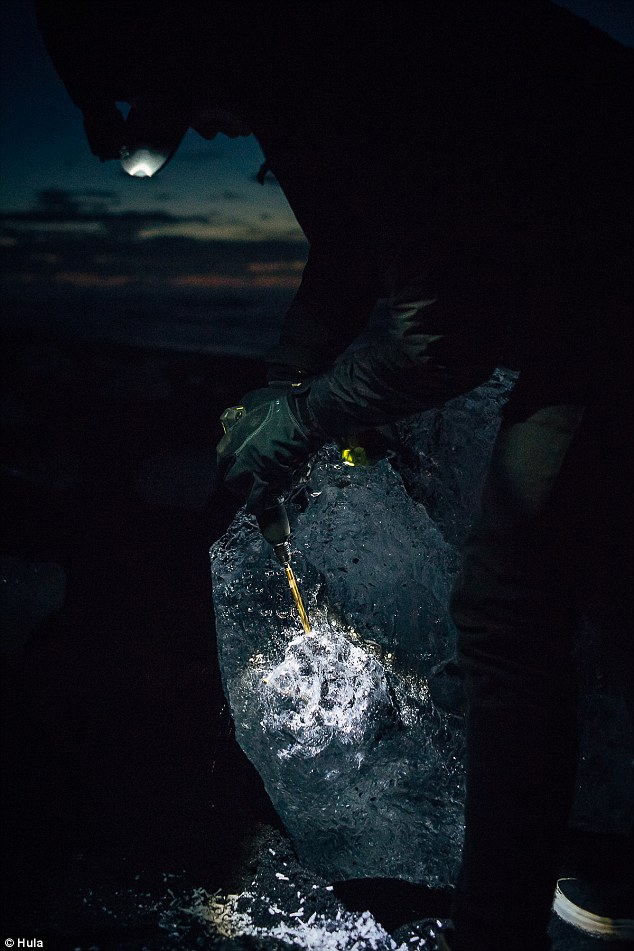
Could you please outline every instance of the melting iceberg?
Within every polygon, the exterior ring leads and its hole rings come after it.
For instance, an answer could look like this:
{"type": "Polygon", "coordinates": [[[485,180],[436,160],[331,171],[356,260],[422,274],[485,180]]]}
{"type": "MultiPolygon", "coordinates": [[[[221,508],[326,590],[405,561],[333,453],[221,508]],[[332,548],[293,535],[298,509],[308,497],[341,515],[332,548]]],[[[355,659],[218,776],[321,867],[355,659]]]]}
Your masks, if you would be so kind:
{"type": "Polygon", "coordinates": [[[455,878],[462,837],[463,780],[463,735],[461,718],[434,703],[434,670],[454,652],[455,633],[447,612],[448,595],[457,566],[457,544],[472,518],[498,422],[498,410],[511,385],[510,377],[498,373],[487,386],[441,410],[417,417],[400,426],[396,456],[368,468],[346,467],[333,445],[321,451],[289,504],[294,566],[314,630],[303,633],[283,574],[252,520],[242,512],[211,552],[219,654],[224,686],[235,721],[237,739],[261,775],[302,862],[327,878],[396,877],[442,887],[455,878]],[[442,453],[453,455],[448,481],[442,453]]]}
{"type": "MultiPolygon", "coordinates": [[[[446,607],[458,560],[458,548],[474,517],[503,403],[512,387],[512,374],[498,370],[487,384],[438,410],[399,423],[393,456],[367,468],[346,467],[334,445],[323,448],[296,488],[289,503],[294,567],[313,630],[304,634],[283,573],[252,519],[242,511],[211,551],[218,648],[224,689],[232,711],[238,741],[255,766],[304,866],[330,880],[369,877],[399,878],[441,889],[455,881],[462,839],[464,797],[462,695],[452,658],[456,635],[446,607]]],[[[586,776],[585,815],[592,813],[592,782],[586,776]]],[[[591,759],[602,759],[595,740],[591,759]]],[[[605,815],[606,795],[602,789],[600,812],[605,815]]]]}

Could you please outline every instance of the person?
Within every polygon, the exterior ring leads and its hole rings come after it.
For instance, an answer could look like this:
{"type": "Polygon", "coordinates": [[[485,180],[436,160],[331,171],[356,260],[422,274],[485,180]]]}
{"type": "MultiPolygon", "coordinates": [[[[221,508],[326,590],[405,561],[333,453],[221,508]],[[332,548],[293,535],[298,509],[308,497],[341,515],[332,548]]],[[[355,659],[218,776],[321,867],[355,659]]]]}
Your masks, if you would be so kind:
{"type": "MultiPolygon", "coordinates": [[[[451,933],[437,939],[453,951],[540,950],[550,947],[547,931],[575,783],[577,742],[574,650],[580,610],[592,591],[623,607],[632,559],[626,530],[629,495],[627,420],[631,313],[629,208],[630,162],[627,136],[631,51],[556,4],[541,0],[529,4],[468,2],[331,4],[235,1],[204,4],[39,3],[39,23],[52,59],[82,115],[92,152],[108,161],[142,141],[177,142],[188,126],[209,138],[219,131],[252,131],[311,245],[300,287],[284,318],[280,340],[267,359],[270,386],[242,398],[246,411],[219,443],[217,456],[226,481],[256,512],[266,494],[285,490],[295,469],[324,441],[425,411],[480,385],[500,363],[519,369],[519,378],[503,415],[478,520],[465,547],[451,605],[468,699],[466,833],[451,933]],[[379,299],[387,300],[388,324],[372,345],[351,350],[379,299]],[[133,104],[126,123],[115,102],[133,104]]],[[[614,624],[615,643],[629,657],[624,625],[614,624]]],[[[631,908],[613,914],[632,925],[631,908]]]]}

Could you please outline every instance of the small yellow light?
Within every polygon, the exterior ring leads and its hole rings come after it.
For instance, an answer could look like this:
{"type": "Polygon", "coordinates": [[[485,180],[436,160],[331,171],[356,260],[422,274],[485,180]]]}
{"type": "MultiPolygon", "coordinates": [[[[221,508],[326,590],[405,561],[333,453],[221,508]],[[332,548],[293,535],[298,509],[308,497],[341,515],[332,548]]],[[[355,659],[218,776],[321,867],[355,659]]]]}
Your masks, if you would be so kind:
{"type": "Polygon", "coordinates": [[[369,461],[367,455],[363,447],[352,445],[342,450],[341,455],[343,463],[349,466],[369,466],[369,461]]]}

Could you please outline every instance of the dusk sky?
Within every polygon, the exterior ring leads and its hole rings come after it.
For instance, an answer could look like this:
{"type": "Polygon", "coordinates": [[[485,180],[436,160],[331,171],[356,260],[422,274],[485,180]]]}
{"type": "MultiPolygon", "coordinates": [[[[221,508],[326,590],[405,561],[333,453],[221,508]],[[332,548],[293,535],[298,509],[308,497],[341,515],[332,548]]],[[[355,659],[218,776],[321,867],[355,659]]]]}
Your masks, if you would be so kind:
{"type": "MultiPolygon", "coordinates": [[[[4,293],[7,298],[90,290],[155,291],[216,291],[262,293],[272,289],[291,293],[299,280],[307,246],[279,187],[270,175],[263,186],[254,179],[263,157],[254,138],[230,140],[221,135],[209,143],[190,130],[173,161],[156,179],[131,179],[116,162],[100,163],[90,152],[84,137],[80,113],[68,97],[47,56],[35,25],[33,8],[29,0],[5,0],[0,6],[0,26],[2,34],[0,204],[2,235],[4,293]]],[[[634,45],[634,4],[629,0],[566,0],[565,5],[629,45],[634,45]]]]}

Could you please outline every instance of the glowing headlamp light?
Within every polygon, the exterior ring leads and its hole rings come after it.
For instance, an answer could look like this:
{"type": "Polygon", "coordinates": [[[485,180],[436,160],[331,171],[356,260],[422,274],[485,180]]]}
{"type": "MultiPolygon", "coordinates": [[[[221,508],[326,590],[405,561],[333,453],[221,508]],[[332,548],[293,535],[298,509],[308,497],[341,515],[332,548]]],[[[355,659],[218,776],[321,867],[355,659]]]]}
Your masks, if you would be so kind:
{"type": "Polygon", "coordinates": [[[161,149],[152,148],[143,146],[132,150],[126,147],[121,148],[120,156],[121,164],[124,171],[131,176],[138,177],[151,177],[164,167],[177,149],[172,147],[169,151],[161,149]]]}
{"type": "Polygon", "coordinates": [[[126,123],[128,144],[121,148],[119,156],[123,170],[131,176],[140,178],[153,177],[168,163],[179,147],[188,127],[186,122],[170,122],[161,118],[157,119],[150,111],[131,110],[126,123]]]}

